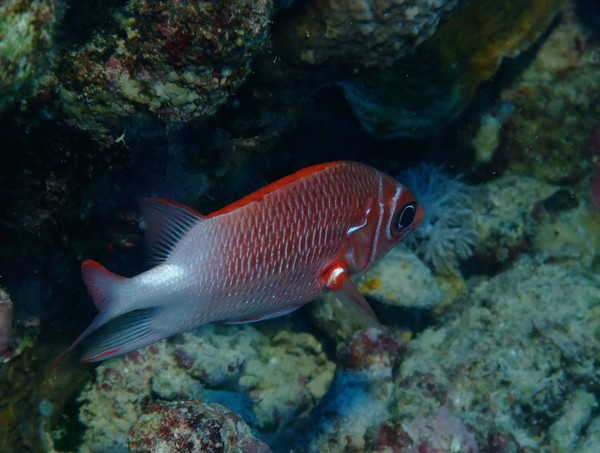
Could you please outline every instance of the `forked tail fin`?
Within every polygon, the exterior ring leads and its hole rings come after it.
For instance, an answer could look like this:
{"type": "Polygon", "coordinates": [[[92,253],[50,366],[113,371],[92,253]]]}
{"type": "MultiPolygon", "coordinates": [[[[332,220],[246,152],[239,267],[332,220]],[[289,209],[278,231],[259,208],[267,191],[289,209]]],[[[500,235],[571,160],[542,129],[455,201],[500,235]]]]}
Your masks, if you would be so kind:
{"type": "Polygon", "coordinates": [[[107,313],[109,308],[114,304],[119,292],[120,287],[125,278],[111,272],[97,262],[90,260],[85,260],[81,266],[81,270],[83,279],[88,291],[93,300],[95,305],[100,312],[89,327],[76,339],[74,343],[53,362],[53,366],[63,358],[96,330],[108,321],[112,317],[107,313]]]}
{"type": "Polygon", "coordinates": [[[156,306],[152,307],[135,308],[130,298],[124,296],[125,284],[128,280],[109,271],[97,262],[88,260],[82,263],[82,274],[89,293],[100,312],[93,321],[75,341],[55,362],[59,360],[78,345],[83,344],[83,353],[80,359],[83,362],[94,362],[124,354],[155,342],[161,339],[178,332],[177,326],[170,326],[157,318],[165,313],[164,309],[156,306]]]}
{"type": "Polygon", "coordinates": [[[111,304],[114,300],[119,288],[119,283],[126,279],[109,271],[103,266],[97,262],[92,260],[85,260],[81,266],[81,270],[83,279],[89,293],[99,311],[105,311],[111,304]]]}

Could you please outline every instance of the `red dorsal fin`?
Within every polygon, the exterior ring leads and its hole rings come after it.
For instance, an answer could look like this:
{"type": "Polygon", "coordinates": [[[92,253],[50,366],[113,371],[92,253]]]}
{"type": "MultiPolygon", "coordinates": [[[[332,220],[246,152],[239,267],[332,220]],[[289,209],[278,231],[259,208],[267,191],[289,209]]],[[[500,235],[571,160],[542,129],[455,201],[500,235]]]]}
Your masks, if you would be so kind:
{"type": "Polygon", "coordinates": [[[342,161],[337,161],[335,162],[325,163],[311,166],[305,168],[272,183],[244,197],[239,200],[228,205],[223,208],[208,215],[206,218],[211,218],[220,215],[228,213],[253,202],[260,200],[268,194],[289,184],[330,167],[346,163],[342,161]]]}
{"type": "Polygon", "coordinates": [[[145,239],[150,251],[151,260],[154,264],[158,264],[166,260],[170,253],[177,243],[192,227],[205,218],[200,214],[193,210],[181,204],[158,198],[150,197],[140,199],[140,207],[142,211],[142,216],[146,224],[145,235],[145,239]]]}

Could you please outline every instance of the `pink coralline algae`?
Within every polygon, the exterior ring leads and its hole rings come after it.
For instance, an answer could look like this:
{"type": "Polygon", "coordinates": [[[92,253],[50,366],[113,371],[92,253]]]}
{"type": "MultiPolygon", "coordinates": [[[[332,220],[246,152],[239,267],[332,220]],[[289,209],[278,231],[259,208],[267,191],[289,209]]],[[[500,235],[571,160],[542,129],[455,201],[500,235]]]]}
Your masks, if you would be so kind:
{"type": "Polygon", "coordinates": [[[217,404],[208,405],[197,401],[183,401],[171,402],[159,401],[147,408],[132,428],[130,434],[130,452],[140,452],[153,451],[262,453],[270,453],[270,449],[267,444],[253,437],[250,429],[240,417],[225,407],[217,404]]]}
{"type": "Polygon", "coordinates": [[[123,15],[115,14],[113,25],[84,45],[65,56],[54,82],[60,98],[60,106],[68,123],[90,132],[103,143],[109,144],[123,133],[124,122],[153,117],[167,124],[182,123],[212,115],[243,82],[251,71],[249,64],[264,44],[272,6],[269,0],[208,1],[184,2],[173,0],[162,2],[135,0],[128,3],[123,15]]]}
{"type": "Polygon", "coordinates": [[[404,430],[411,438],[414,445],[406,450],[406,453],[413,453],[458,451],[468,453],[478,453],[479,449],[474,435],[459,418],[452,415],[448,409],[444,408],[440,408],[437,412],[430,417],[417,419],[404,424],[404,430]]]}
{"type": "Polygon", "coordinates": [[[396,371],[400,364],[406,348],[405,344],[395,335],[391,331],[387,332],[376,329],[370,329],[366,331],[359,331],[350,336],[338,349],[339,361],[343,370],[354,372],[366,372],[383,377],[390,377],[396,371]]]}

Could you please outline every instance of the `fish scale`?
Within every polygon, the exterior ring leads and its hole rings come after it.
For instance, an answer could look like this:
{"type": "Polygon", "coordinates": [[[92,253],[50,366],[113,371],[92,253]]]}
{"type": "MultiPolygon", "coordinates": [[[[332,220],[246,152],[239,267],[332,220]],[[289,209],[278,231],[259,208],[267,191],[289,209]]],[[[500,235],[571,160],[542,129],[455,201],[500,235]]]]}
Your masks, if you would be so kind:
{"type": "Polygon", "coordinates": [[[82,361],[98,361],[125,353],[167,337],[212,321],[251,322],[287,314],[331,289],[365,327],[380,325],[374,314],[351,280],[352,276],[364,273],[394,245],[417,227],[423,216],[423,211],[412,193],[393,178],[365,165],[354,162],[335,162],[309,167],[284,178],[205,217],[180,204],[156,198],[142,199],[141,205],[146,227],[146,238],[157,265],[140,275],[130,278],[119,277],[92,260],[81,264],[84,281],[100,312],[68,350],[85,341],[82,361]]]}

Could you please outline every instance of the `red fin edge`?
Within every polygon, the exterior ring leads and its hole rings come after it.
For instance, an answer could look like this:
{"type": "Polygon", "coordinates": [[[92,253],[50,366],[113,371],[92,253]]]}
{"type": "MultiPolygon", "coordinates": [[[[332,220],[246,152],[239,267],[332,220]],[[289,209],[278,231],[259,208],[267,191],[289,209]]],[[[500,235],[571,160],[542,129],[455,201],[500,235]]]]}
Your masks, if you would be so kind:
{"type": "Polygon", "coordinates": [[[81,363],[89,363],[101,360],[105,357],[110,356],[114,354],[116,354],[124,348],[115,348],[117,349],[110,350],[97,355],[92,357],[90,357],[80,360],[81,363]]]}
{"type": "Polygon", "coordinates": [[[169,200],[157,197],[145,197],[148,199],[153,201],[170,205],[187,210],[189,212],[201,218],[204,218],[205,216],[201,214],[187,206],[183,204],[179,203],[169,200]]]}
{"type": "Polygon", "coordinates": [[[84,260],[81,265],[82,272],[87,272],[92,269],[96,272],[98,272],[118,279],[122,279],[126,278],[110,271],[96,261],[92,260],[84,260]]]}

